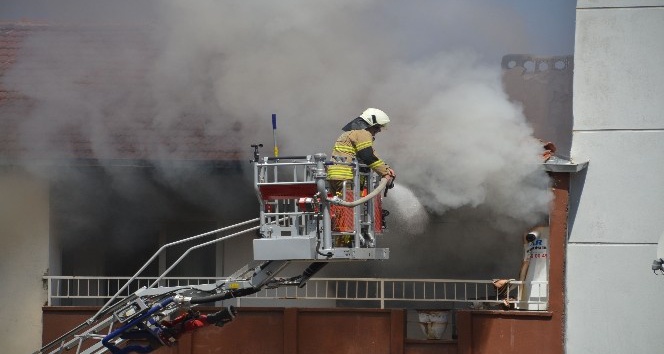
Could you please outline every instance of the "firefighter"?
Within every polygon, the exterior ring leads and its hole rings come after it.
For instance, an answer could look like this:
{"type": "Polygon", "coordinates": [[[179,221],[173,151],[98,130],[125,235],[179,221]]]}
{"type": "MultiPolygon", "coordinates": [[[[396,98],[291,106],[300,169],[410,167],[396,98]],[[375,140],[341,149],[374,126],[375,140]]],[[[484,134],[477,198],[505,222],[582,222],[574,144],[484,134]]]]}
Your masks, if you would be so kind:
{"type": "MultiPolygon", "coordinates": [[[[386,127],[390,120],[386,113],[376,108],[368,108],[358,117],[354,119],[342,128],[344,132],[337,138],[332,151],[332,160],[336,162],[349,163],[356,159],[361,163],[365,164],[382,177],[386,177],[391,180],[396,176],[394,170],[387,165],[383,160],[376,156],[373,146],[376,134],[386,127]]],[[[352,194],[352,182],[353,174],[351,166],[340,164],[329,165],[327,172],[330,188],[330,192],[341,197],[344,193],[343,186],[346,181],[346,200],[352,200],[354,196],[352,194]]],[[[336,217],[333,221],[333,230],[338,231],[352,231],[352,223],[341,220],[348,217],[349,210],[334,208],[336,217]]],[[[339,241],[344,245],[348,241],[339,241]]]]}
{"type": "MultiPolygon", "coordinates": [[[[387,177],[391,179],[395,177],[395,172],[384,161],[377,157],[373,148],[373,143],[376,134],[380,132],[390,121],[389,117],[381,110],[374,108],[368,108],[358,117],[354,119],[342,128],[344,132],[338,137],[333,148],[332,155],[332,160],[339,162],[351,162],[355,157],[360,162],[367,165],[382,177],[387,177]]],[[[351,167],[344,165],[332,165],[328,167],[328,178],[333,193],[340,192],[343,181],[351,181],[353,176],[351,167]]]]}

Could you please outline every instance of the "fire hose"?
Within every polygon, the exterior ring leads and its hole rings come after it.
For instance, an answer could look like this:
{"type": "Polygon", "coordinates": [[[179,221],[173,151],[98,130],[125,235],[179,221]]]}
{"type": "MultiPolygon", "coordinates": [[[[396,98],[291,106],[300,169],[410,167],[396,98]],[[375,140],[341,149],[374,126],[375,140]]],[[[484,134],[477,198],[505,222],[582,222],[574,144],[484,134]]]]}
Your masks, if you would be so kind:
{"type": "Polygon", "coordinates": [[[326,198],[330,203],[347,207],[354,207],[358,205],[362,204],[375,197],[384,190],[387,194],[387,190],[394,186],[393,182],[393,178],[383,177],[380,181],[378,186],[370,193],[363,197],[357,200],[351,202],[343,200],[337,196],[330,198],[326,198]]]}

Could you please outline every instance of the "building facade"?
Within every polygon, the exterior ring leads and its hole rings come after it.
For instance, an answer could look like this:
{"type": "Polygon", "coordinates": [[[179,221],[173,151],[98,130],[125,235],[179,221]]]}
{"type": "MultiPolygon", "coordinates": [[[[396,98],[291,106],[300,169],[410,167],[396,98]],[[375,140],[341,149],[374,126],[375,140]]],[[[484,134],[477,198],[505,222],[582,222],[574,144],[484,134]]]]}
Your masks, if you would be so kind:
{"type": "Polygon", "coordinates": [[[653,275],[649,268],[656,254],[657,242],[664,229],[664,182],[662,178],[664,167],[664,74],[661,63],[664,52],[664,1],[651,0],[599,1],[581,0],[577,2],[574,86],[574,118],[571,156],[576,159],[589,161],[588,169],[573,177],[570,194],[569,234],[567,256],[566,352],[570,354],[583,353],[653,353],[662,351],[664,340],[659,330],[663,312],[660,308],[664,286],[664,277],[653,275]]]}

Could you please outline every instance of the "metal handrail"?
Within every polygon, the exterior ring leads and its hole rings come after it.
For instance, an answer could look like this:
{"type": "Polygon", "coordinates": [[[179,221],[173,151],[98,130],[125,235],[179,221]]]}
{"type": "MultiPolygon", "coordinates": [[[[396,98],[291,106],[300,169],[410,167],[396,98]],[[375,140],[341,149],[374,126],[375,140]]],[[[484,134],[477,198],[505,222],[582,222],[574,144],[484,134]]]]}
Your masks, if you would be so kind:
{"type": "MultiPolygon", "coordinates": [[[[131,277],[127,281],[123,286],[119,288],[115,295],[111,296],[107,301],[89,321],[92,322],[108,307],[117,299],[122,292],[129,288],[131,284],[158,256],[168,248],[181,244],[233,229],[260,221],[256,218],[214,230],[186,238],[163,245],[158,251],[154,253],[150,259],[131,277]]],[[[188,249],[187,251],[158,278],[157,277],[150,287],[155,285],[162,278],[186,256],[189,252],[196,248],[215,243],[258,229],[258,225],[257,227],[250,228],[201,244],[188,249]]]]}
{"type": "MultiPolygon", "coordinates": [[[[439,279],[375,278],[312,278],[302,287],[283,287],[263,290],[257,293],[237,299],[239,306],[242,299],[263,300],[322,300],[376,302],[383,309],[388,302],[424,303],[431,302],[466,303],[472,306],[480,304],[519,303],[535,304],[538,308],[546,309],[548,302],[548,281],[511,281],[507,294],[499,294],[494,287],[491,280],[439,279]],[[537,289],[536,293],[545,295],[523,300],[522,287],[527,286],[537,289]]],[[[52,306],[55,299],[88,299],[107,300],[111,295],[113,287],[125,283],[130,277],[59,276],[45,276],[48,295],[47,306],[52,306]]],[[[163,286],[201,285],[216,282],[227,278],[220,277],[135,277],[136,287],[128,289],[117,297],[122,298],[130,295],[142,285],[147,286],[159,279],[163,286]]]]}

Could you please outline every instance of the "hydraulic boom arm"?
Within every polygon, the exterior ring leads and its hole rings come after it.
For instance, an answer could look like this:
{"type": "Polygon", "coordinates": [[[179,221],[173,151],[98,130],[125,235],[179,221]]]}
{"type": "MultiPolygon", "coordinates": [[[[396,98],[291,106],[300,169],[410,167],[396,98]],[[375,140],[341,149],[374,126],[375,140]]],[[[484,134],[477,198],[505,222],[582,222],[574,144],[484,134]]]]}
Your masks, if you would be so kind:
{"type": "Polygon", "coordinates": [[[328,162],[325,155],[272,158],[260,158],[257,148],[261,145],[254,145],[254,175],[255,189],[260,206],[259,218],[187,238],[162,246],[134,276],[90,319],[38,350],[34,354],[63,353],[76,348],[76,353],[149,353],[160,347],[174,345],[182,334],[209,325],[223,326],[235,318],[237,311],[233,306],[223,307],[216,313],[204,315],[194,310],[197,305],[247,296],[268,288],[291,286],[301,287],[315,274],[331,261],[356,261],[389,259],[389,249],[375,248],[375,235],[383,232],[386,213],[380,206],[380,193],[387,185],[385,179],[378,184],[378,179],[369,169],[366,173],[357,162],[348,163],[354,170],[353,195],[366,197],[353,201],[328,195],[326,166],[335,162],[328,162]],[[261,237],[253,240],[254,261],[227,278],[209,284],[166,287],[158,286],[164,277],[192,251],[256,230],[261,237]],[[120,296],[129,286],[166,248],[228,231],[239,226],[247,226],[246,229],[194,245],[188,249],[158,278],[148,287],[143,287],[124,299],[120,296]],[[299,275],[288,277],[276,277],[292,262],[309,263],[308,267],[299,275]],[[343,230],[332,228],[332,220],[343,214],[349,218],[348,227],[343,230]],[[248,226],[257,222],[257,226],[248,226]]]}

